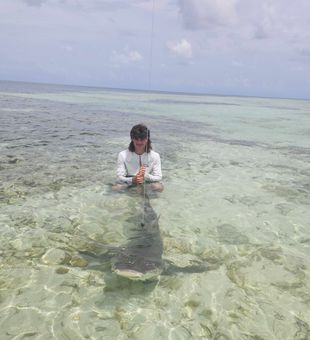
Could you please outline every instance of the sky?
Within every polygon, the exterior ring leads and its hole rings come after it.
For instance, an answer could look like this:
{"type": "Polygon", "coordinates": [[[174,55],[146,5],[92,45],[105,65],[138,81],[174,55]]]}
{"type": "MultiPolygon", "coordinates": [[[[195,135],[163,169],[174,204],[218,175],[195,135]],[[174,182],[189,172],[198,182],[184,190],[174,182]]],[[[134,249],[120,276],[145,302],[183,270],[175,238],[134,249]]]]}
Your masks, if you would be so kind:
{"type": "Polygon", "coordinates": [[[101,0],[0,0],[0,80],[6,80],[109,87],[118,88],[213,94],[310,99],[310,0],[101,0]]]}

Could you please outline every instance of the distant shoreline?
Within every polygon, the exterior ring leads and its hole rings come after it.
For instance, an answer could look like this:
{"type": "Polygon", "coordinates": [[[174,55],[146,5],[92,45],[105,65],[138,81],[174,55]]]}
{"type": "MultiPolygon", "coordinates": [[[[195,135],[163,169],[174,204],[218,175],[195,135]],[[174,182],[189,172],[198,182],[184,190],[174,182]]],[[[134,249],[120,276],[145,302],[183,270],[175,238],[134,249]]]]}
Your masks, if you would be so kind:
{"type": "Polygon", "coordinates": [[[181,95],[201,96],[224,97],[251,98],[266,99],[296,100],[310,101],[310,99],[304,98],[288,97],[290,98],[284,97],[279,97],[259,96],[251,95],[229,94],[203,93],[195,92],[170,91],[158,90],[150,90],[131,88],[118,88],[99,86],[87,85],[65,84],[38,82],[21,81],[0,79],[0,90],[1,88],[1,84],[5,83],[20,84],[30,84],[33,86],[48,86],[52,87],[55,86],[59,87],[60,86],[66,88],[67,91],[71,92],[70,88],[74,88],[88,90],[103,90],[108,91],[129,92],[133,92],[162,94],[181,95]]]}

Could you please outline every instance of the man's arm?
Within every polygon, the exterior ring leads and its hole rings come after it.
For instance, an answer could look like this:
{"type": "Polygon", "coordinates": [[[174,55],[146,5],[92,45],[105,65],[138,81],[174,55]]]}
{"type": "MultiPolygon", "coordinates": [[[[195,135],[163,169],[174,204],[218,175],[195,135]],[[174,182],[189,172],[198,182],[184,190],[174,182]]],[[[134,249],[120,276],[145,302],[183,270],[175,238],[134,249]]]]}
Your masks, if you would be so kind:
{"type": "Polygon", "coordinates": [[[117,177],[119,182],[128,184],[132,184],[132,177],[127,177],[127,170],[126,168],[124,155],[122,153],[119,153],[117,163],[117,171],[116,169],[117,177]]]}
{"type": "Polygon", "coordinates": [[[151,174],[149,173],[145,174],[145,179],[151,181],[149,182],[154,182],[161,181],[162,177],[161,164],[161,160],[159,154],[155,154],[154,159],[153,168],[151,174]]]}

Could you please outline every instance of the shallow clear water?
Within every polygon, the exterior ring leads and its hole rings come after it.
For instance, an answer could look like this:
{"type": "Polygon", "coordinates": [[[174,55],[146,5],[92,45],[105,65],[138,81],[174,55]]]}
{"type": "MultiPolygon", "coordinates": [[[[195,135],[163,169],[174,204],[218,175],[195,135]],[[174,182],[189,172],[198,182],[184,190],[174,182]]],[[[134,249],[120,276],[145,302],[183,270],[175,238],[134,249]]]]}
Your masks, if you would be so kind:
{"type": "Polygon", "coordinates": [[[0,319],[1,339],[86,339],[305,339],[309,336],[310,304],[310,231],[310,101],[278,99],[204,96],[103,90],[105,89],[0,82],[0,319]],[[208,270],[198,273],[175,272],[150,282],[134,282],[116,276],[110,269],[109,261],[103,259],[87,263],[79,254],[80,250],[100,250],[100,245],[122,246],[126,243],[131,222],[138,210],[140,196],[112,192],[117,153],[128,146],[130,126],[143,121],[150,127],[154,149],[161,153],[165,190],[159,196],[151,198],[151,203],[158,215],[164,247],[164,259],[180,267],[202,263],[208,265],[208,270]]]}

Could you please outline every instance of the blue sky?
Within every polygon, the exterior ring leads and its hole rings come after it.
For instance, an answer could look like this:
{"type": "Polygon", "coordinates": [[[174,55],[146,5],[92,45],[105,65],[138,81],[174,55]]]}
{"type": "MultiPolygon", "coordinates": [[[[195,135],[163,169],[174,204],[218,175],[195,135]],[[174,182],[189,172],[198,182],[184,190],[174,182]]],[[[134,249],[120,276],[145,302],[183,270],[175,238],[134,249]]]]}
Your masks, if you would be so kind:
{"type": "Polygon", "coordinates": [[[154,0],[154,11],[153,0],[0,0],[0,80],[12,80],[99,86],[117,88],[142,89],[206,93],[213,94],[305,98],[310,98],[310,0],[154,0]],[[154,16],[154,27],[152,40],[152,16],[154,16]],[[153,44],[152,55],[150,59],[151,40],[153,44]]]}

